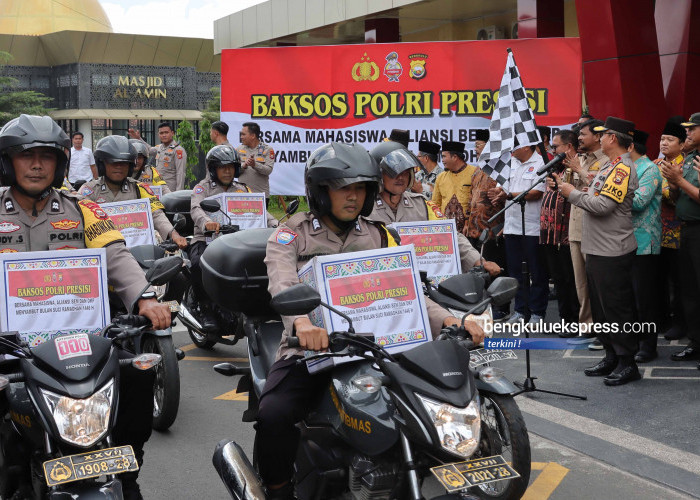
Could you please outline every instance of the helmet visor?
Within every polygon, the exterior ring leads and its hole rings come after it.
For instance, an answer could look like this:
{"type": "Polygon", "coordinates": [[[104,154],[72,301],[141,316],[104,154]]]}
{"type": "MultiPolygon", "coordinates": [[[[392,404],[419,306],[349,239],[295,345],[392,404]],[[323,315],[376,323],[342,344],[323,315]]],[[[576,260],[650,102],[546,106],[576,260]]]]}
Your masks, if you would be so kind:
{"type": "Polygon", "coordinates": [[[420,166],[420,163],[416,156],[406,149],[397,149],[392,151],[382,158],[380,165],[382,171],[392,178],[396,177],[405,171],[420,166]]]}

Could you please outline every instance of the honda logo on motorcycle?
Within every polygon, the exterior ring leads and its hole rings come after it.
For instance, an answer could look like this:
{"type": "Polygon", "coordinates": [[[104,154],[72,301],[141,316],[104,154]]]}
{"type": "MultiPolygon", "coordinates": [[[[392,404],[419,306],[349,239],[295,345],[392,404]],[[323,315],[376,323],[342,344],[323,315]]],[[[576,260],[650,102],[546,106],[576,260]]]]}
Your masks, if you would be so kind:
{"type": "Polygon", "coordinates": [[[68,335],[60,336],[55,339],[55,343],[59,360],[63,360],[80,356],[88,356],[92,354],[90,343],[87,334],[76,334],[72,335],[68,335]]]}

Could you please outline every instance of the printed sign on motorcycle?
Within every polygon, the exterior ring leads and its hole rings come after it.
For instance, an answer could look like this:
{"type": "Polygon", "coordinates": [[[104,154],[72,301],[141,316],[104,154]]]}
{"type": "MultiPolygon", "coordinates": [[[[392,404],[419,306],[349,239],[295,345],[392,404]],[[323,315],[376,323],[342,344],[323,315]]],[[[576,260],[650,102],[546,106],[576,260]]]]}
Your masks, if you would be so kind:
{"type": "MultiPolygon", "coordinates": [[[[299,271],[300,281],[308,284],[319,291],[324,302],[340,310],[351,318],[356,332],[373,333],[378,344],[384,346],[391,352],[399,352],[426,342],[431,338],[429,323],[418,270],[417,260],[413,245],[327,256],[315,257],[299,271]]],[[[330,332],[347,330],[348,324],[344,319],[320,306],[310,314],[312,322],[330,332]]],[[[328,358],[307,363],[309,371],[314,372],[331,366],[342,358],[328,358]]]]}
{"type": "Polygon", "coordinates": [[[217,200],[225,213],[226,211],[227,219],[221,212],[210,214],[212,219],[221,224],[229,224],[238,225],[240,230],[255,228],[267,228],[267,217],[265,197],[264,193],[222,193],[206,199],[217,200]]]}
{"type": "MultiPolygon", "coordinates": [[[[96,334],[107,324],[109,317],[106,270],[106,253],[104,249],[87,249],[56,252],[41,252],[0,254],[0,264],[2,271],[0,278],[0,291],[4,296],[0,309],[2,331],[19,331],[23,339],[31,346],[35,346],[58,335],[73,334],[96,334]]],[[[69,356],[79,345],[66,345],[66,352],[69,356]]]]}
{"type": "Polygon", "coordinates": [[[163,194],[163,186],[161,185],[149,185],[149,188],[152,190],[155,195],[159,200],[162,198],[163,194]]]}
{"type": "Polygon", "coordinates": [[[103,203],[100,205],[110,217],[118,229],[124,237],[127,248],[140,245],[156,245],[150,200],[146,199],[131,200],[103,203]]]}
{"type": "Polygon", "coordinates": [[[428,272],[428,277],[438,283],[451,276],[461,274],[461,265],[457,242],[456,224],[454,220],[442,220],[426,222],[406,222],[390,224],[399,232],[402,244],[414,244],[419,269],[428,272]]]}

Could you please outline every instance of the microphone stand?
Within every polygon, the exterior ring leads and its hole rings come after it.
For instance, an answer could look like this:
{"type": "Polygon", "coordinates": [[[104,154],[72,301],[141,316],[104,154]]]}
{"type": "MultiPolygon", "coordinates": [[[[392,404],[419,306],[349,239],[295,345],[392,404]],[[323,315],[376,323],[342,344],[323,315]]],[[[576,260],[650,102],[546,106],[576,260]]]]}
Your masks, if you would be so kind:
{"type": "MultiPolygon", "coordinates": [[[[526,236],[525,231],[525,218],[526,196],[535,187],[544,182],[547,177],[551,176],[555,166],[552,166],[551,169],[545,172],[528,188],[512,199],[504,208],[489,219],[488,224],[496,220],[499,216],[516,203],[520,205],[521,219],[521,239],[522,263],[521,263],[523,283],[523,291],[525,306],[525,317],[529,311],[530,277],[525,241],[526,236]]],[[[539,392],[557,395],[584,400],[588,400],[586,396],[581,396],[572,394],[540,389],[537,388],[534,381],[537,377],[531,376],[530,350],[525,348],[526,356],[526,377],[524,381],[515,383],[521,390],[512,395],[515,396],[528,392],[539,392]]],[[[525,327],[525,338],[529,339],[529,330],[525,327]]]]}

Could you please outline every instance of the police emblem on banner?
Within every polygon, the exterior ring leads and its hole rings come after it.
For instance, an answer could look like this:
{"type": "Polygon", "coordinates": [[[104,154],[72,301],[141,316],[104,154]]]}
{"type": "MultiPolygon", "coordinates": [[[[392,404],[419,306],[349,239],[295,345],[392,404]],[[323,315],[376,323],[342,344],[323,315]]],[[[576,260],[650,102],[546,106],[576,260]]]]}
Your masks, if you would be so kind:
{"type": "Polygon", "coordinates": [[[403,72],[403,68],[400,62],[398,62],[398,56],[397,52],[393,51],[388,54],[385,58],[387,62],[384,68],[384,74],[388,79],[389,82],[399,82],[399,78],[403,72]]]}
{"type": "Polygon", "coordinates": [[[366,52],[365,52],[358,62],[353,65],[351,72],[353,80],[358,81],[376,81],[380,75],[380,71],[378,65],[370,59],[366,52]]]}
{"type": "Polygon", "coordinates": [[[425,54],[410,54],[409,57],[410,63],[410,67],[409,76],[414,79],[419,80],[425,77],[427,72],[426,67],[426,60],[428,56],[425,54]]]}

